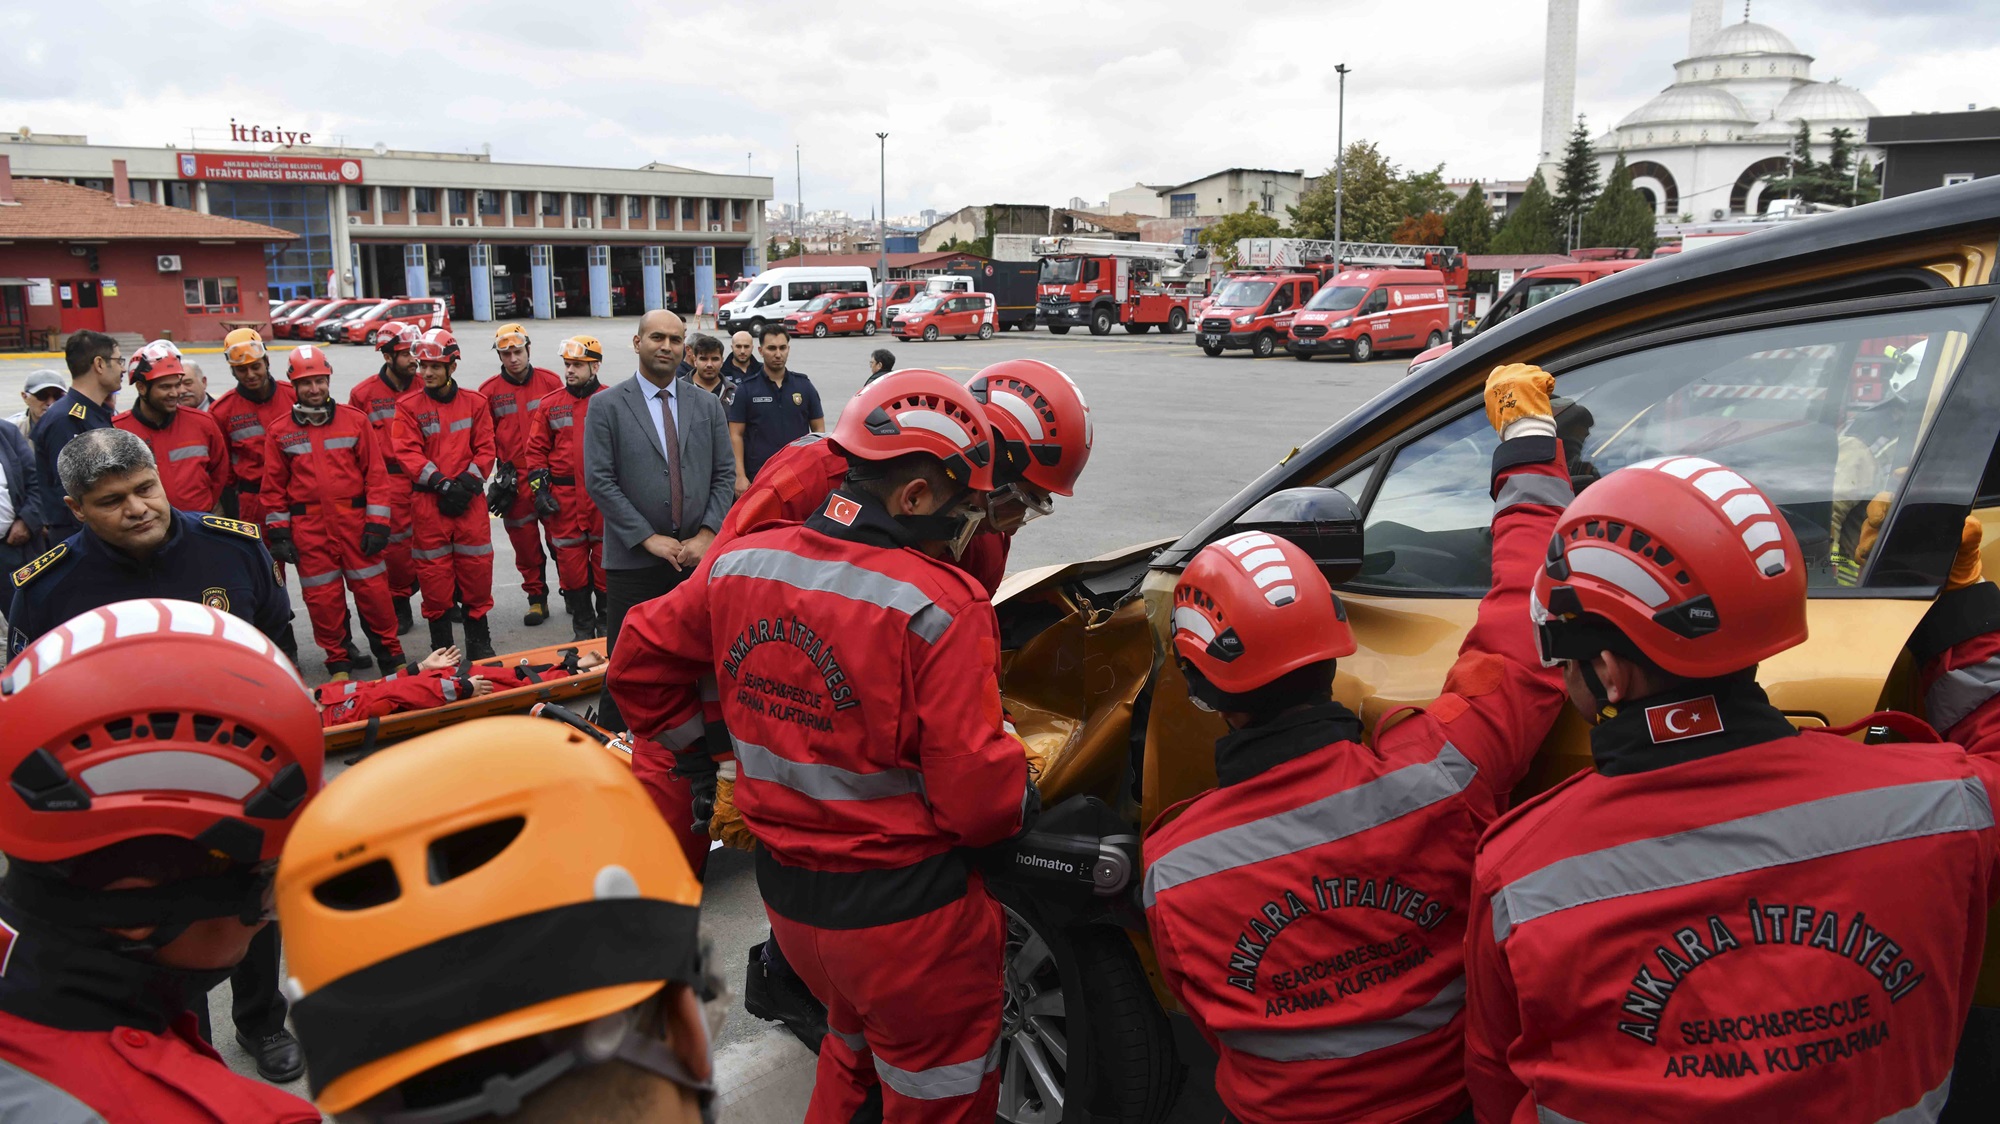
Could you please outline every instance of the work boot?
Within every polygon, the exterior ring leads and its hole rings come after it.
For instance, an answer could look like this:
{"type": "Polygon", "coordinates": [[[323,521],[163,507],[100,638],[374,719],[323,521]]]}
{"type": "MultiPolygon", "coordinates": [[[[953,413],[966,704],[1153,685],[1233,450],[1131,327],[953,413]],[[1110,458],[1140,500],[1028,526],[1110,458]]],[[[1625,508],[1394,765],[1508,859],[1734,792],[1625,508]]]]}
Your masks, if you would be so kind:
{"type": "Polygon", "coordinates": [[[594,611],[590,591],[586,589],[581,591],[563,591],[563,599],[572,618],[574,641],[585,641],[597,638],[599,634],[599,620],[594,611]]]}
{"type": "Polygon", "coordinates": [[[749,948],[743,1004],[748,1013],[761,1019],[780,1023],[803,1043],[816,1047],[828,1030],[826,1009],[790,967],[773,939],[749,948]]]}
{"type": "Polygon", "coordinates": [[[607,591],[599,588],[592,591],[595,603],[596,615],[600,622],[600,629],[608,629],[609,611],[607,591]]]}
{"type": "Polygon", "coordinates": [[[396,633],[399,636],[406,634],[414,627],[414,616],[412,606],[412,596],[407,595],[392,598],[397,622],[396,633]]]}
{"type": "Polygon", "coordinates": [[[523,624],[527,626],[537,626],[545,622],[550,616],[546,594],[529,596],[528,609],[523,619],[523,624]]]}
{"type": "Polygon", "coordinates": [[[442,617],[427,622],[429,627],[431,651],[451,646],[455,643],[451,623],[447,618],[442,617]]]}
{"type": "Polygon", "coordinates": [[[399,645],[394,651],[376,643],[371,643],[371,649],[375,660],[379,666],[384,677],[401,670],[408,660],[399,645]]]}
{"type": "Polygon", "coordinates": [[[468,659],[477,660],[494,658],[496,654],[492,646],[487,617],[468,617],[465,622],[465,653],[468,659]]]}

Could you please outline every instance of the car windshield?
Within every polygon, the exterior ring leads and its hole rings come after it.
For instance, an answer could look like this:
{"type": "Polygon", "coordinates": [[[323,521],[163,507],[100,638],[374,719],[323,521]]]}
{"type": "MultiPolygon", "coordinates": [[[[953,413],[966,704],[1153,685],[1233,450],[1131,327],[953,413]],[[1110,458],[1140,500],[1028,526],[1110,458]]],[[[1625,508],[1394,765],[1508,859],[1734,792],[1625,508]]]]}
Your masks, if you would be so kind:
{"type": "Polygon", "coordinates": [[[933,310],[941,303],[942,297],[928,294],[917,297],[904,306],[904,313],[918,313],[933,310]]]}
{"type": "Polygon", "coordinates": [[[1351,309],[1358,304],[1368,291],[1367,286],[1338,286],[1321,290],[1305,307],[1310,310],[1325,311],[1342,311],[1351,309]]]}
{"type": "Polygon", "coordinates": [[[835,298],[830,295],[822,295],[812,299],[804,308],[804,312],[812,312],[826,310],[835,298]]]}
{"type": "Polygon", "coordinates": [[[1044,284],[1071,284],[1079,280],[1081,259],[1073,258],[1047,258],[1042,260],[1037,283],[1044,284]]]}
{"type": "Polygon", "coordinates": [[[754,304],[759,297],[763,294],[767,286],[759,284],[744,291],[736,300],[746,304],[754,304]]]}
{"type": "Polygon", "coordinates": [[[1224,287],[1214,300],[1212,307],[1227,308],[1241,308],[1261,306],[1269,297],[1276,286],[1275,281],[1263,280],[1259,281],[1233,281],[1224,287]]]}
{"type": "Polygon", "coordinates": [[[874,291],[877,300],[888,300],[900,282],[884,281],[876,284],[874,291]]]}

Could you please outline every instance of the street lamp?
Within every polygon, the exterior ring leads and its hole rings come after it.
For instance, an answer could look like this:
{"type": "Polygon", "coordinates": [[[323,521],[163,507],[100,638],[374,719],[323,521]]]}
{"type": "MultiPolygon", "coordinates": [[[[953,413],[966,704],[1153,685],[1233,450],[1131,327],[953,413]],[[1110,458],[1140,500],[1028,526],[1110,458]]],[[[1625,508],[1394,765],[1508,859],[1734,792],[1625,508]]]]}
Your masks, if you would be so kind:
{"type": "Polygon", "coordinates": [[[879,260],[877,280],[878,284],[887,280],[886,221],[886,142],[887,132],[877,132],[879,147],[880,177],[880,210],[878,210],[878,226],[879,260]]]}
{"type": "Polygon", "coordinates": [[[1336,185],[1335,267],[1338,272],[1342,255],[1344,235],[1343,220],[1344,190],[1344,95],[1345,79],[1350,69],[1344,62],[1335,67],[1339,83],[1337,122],[1336,185]]]}

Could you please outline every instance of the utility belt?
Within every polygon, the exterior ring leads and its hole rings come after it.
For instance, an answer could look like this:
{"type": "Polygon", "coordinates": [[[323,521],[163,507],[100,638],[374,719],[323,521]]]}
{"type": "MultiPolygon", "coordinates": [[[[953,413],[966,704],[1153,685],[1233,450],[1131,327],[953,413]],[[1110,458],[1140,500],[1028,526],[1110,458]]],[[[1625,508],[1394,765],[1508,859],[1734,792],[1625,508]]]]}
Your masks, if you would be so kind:
{"type": "Polygon", "coordinates": [[[384,458],[384,467],[389,474],[398,475],[406,475],[405,471],[400,462],[392,458],[384,458]]]}
{"type": "Polygon", "coordinates": [[[364,509],[366,505],[365,498],[357,497],[346,501],[338,501],[332,504],[316,503],[293,503],[288,506],[289,513],[294,516],[313,514],[325,508],[332,508],[337,509],[344,507],[355,509],[364,509]]]}
{"type": "Polygon", "coordinates": [[[550,481],[553,485],[567,487],[572,487],[576,485],[577,481],[576,477],[572,476],[555,476],[551,475],[550,481]]]}
{"type": "Polygon", "coordinates": [[[970,869],[962,853],[953,849],[902,867],[846,872],[822,871],[786,865],[772,856],[768,847],[758,847],[756,853],[757,885],[768,908],[789,920],[822,929],[843,930],[867,928],[913,919],[960,900],[968,890],[970,869]]]}

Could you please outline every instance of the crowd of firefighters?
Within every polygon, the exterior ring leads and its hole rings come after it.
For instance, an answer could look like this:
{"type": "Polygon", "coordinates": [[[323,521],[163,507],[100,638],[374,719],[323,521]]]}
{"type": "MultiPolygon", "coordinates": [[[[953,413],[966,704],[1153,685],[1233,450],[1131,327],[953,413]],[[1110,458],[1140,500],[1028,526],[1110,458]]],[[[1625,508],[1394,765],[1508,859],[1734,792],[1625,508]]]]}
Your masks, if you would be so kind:
{"type": "MultiPolygon", "coordinates": [[[[206,1120],[692,1120],[712,1117],[711,1008],[726,999],[695,930],[709,839],[751,849],[772,932],[767,959],[796,974],[827,1017],[808,1120],[988,1121],[997,1111],[1006,925],[969,854],[1006,845],[1036,822],[1042,760],[1014,734],[999,689],[1000,637],[992,602],[1014,533],[1076,488],[1094,438],[1082,392],[1054,366],[1012,359],[960,383],[930,370],[897,370],[865,385],[828,435],[802,438],[763,466],[686,582],[628,613],[606,679],[630,735],[631,767],[580,731],[534,718],[483,718],[382,751],[321,791],[321,716],[280,646],[213,605],[143,599],[94,608],[56,626],[9,663],[0,686],[0,764],[13,783],[0,815],[0,1116],[23,1119],[206,1120]],[[290,953],[286,985],[318,1108],[226,1070],[188,1015],[275,912],[290,953]]],[[[1791,725],[1756,686],[1756,664],[1806,639],[1806,568],[1793,530],[1752,481],[1700,457],[1666,457],[1610,473],[1575,495],[1542,370],[1517,364],[1491,372],[1493,585],[1436,702],[1364,724],[1333,695],[1336,661],[1357,650],[1344,607],[1303,549],[1269,532],[1235,532],[1201,549],[1174,587],[1169,648],[1193,701],[1228,725],[1214,752],[1218,786],[1147,826],[1140,902],[1162,979],[1217,1054],[1216,1088],[1235,1121],[1720,1121],[1779,1111],[1842,1120],[1935,1120],[1948,1094],[2000,864],[1992,795],[2000,783],[2000,591],[1981,574],[1979,524],[1968,517],[1950,581],[1910,643],[1928,714],[1871,717],[1903,740],[1877,745],[1791,725]],[[1508,799],[1567,700],[1591,725],[1596,768],[1510,810],[1508,799]]],[[[275,380],[260,340],[229,341],[239,386],[175,438],[144,388],[179,362],[169,347],[133,356],[137,425],[168,488],[237,486],[237,511],[299,575],[319,645],[355,658],[339,588],[350,587],[376,659],[402,665],[397,623],[417,588],[440,650],[459,605],[471,655],[489,655],[491,509],[510,531],[567,511],[555,544],[564,595],[603,588],[573,461],[603,349],[586,336],[564,343],[565,378],[536,370],[475,392],[453,388],[457,343],[438,331],[385,338],[383,371],[335,405],[323,354],[301,346],[275,380]]]]}

